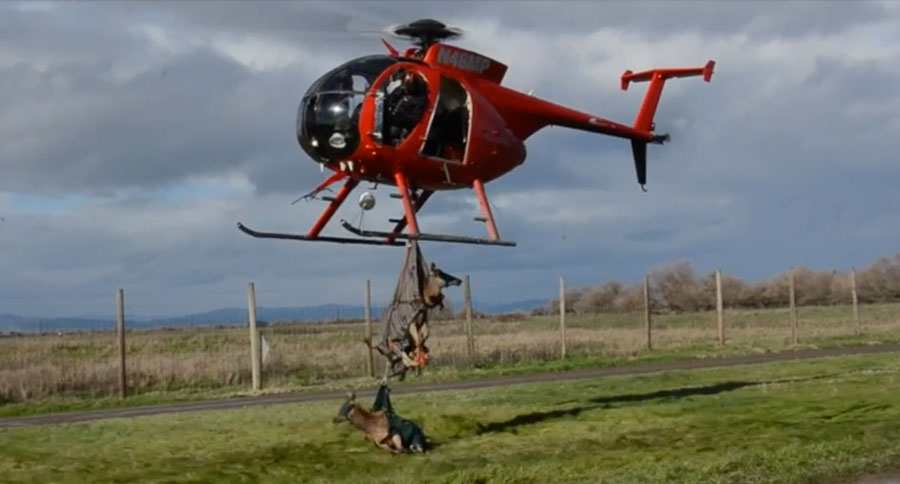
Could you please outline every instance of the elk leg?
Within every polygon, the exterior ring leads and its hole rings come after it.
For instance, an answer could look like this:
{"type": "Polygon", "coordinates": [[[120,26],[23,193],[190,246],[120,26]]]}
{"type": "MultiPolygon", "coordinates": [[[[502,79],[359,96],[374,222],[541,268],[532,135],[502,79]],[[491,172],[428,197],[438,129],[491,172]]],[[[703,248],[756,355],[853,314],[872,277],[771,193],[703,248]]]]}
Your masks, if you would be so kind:
{"type": "Polygon", "coordinates": [[[391,442],[393,447],[396,449],[396,453],[402,453],[403,451],[402,441],[400,435],[394,434],[391,438],[391,442]]]}
{"type": "Polygon", "coordinates": [[[415,351],[419,350],[421,343],[421,337],[419,331],[418,325],[418,321],[414,319],[411,323],[408,331],[412,340],[415,351]]]}
{"type": "Polygon", "coordinates": [[[420,309],[412,319],[408,331],[413,342],[413,357],[416,361],[416,366],[421,366],[419,363],[424,351],[424,342],[428,335],[427,320],[427,309],[420,309]]]}
{"type": "Polygon", "coordinates": [[[402,441],[399,435],[394,434],[385,436],[378,444],[378,445],[394,454],[399,454],[404,452],[402,445],[402,441]]]}

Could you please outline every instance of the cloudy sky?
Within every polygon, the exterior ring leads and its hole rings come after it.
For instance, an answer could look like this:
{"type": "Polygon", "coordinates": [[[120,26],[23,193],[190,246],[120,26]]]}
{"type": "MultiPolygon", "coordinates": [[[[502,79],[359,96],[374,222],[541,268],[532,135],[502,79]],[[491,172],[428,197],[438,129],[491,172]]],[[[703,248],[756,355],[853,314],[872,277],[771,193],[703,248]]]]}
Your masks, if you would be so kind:
{"type": "MultiPolygon", "coordinates": [[[[457,43],[510,65],[503,85],[607,118],[630,123],[642,98],[645,83],[621,92],[618,78],[625,69],[717,64],[712,83],[685,78],[667,84],[656,118],[657,130],[673,135],[670,144],[650,147],[649,193],[637,187],[627,141],[551,127],[528,139],[528,160],[511,174],[487,185],[502,236],[520,243],[514,248],[424,245],[425,255],[453,274],[470,274],[476,299],[495,302],[554,296],[559,274],[578,286],[614,278],[636,282],[648,268],[683,259],[704,272],[718,267],[749,280],[768,278],[793,265],[820,269],[860,267],[900,249],[900,155],[900,2],[453,2],[300,2],[0,3],[0,313],[47,315],[113,314],[116,288],[125,288],[129,313],[166,315],[245,305],[247,281],[256,281],[259,303],[265,306],[360,302],[365,279],[372,279],[375,301],[383,304],[392,291],[403,250],[254,240],[235,229],[237,220],[262,230],[306,231],[323,206],[319,203],[290,203],[325,177],[298,147],[294,129],[297,103],[311,81],[349,58],[385,51],[373,30],[430,16],[467,30],[457,43]]],[[[473,191],[442,193],[422,211],[422,230],[483,235],[473,191]]],[[[380,186],[376,210],[366,214],[366,225],[376,229],[400,213],[400,205],[380,186]]],[[[349,202],[336,218],[359,219],[359,207],[349,202]]],[[[326,231],[341,234],[335,223],[326,231]]]]}

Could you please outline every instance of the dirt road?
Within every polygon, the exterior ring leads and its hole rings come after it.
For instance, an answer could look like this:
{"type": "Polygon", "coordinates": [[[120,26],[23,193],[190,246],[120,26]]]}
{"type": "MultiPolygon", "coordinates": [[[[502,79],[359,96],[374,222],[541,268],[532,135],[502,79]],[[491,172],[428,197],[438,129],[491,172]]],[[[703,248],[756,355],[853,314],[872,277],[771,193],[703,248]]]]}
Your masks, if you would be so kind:
{"type": "MultiPolygon", "coordinates": [[[[883,344],[870,346],[861,346],[819,350],[806,350],[737,357],[635,365],[618,367],[496,377],[483,379],[429,384],[398,384],[391,389],[393,394],[472,389],[517,384],[598,378],[621,375],[634,375],[667,371],[725,367],[836,356],[900,352],[900,344],[883,344]]],[[[332,392],[272,395],[146,406],[92,410],[0,419],[0,429],[25,426],[72,423],[111,418],[120,418],[197,411],[232,409],[250,406],[310,402],[342,399],[347,392],[336,391],[332,392]]],[[[357,396],[374,396],[375,389],[356,390],[357,396]]]]}

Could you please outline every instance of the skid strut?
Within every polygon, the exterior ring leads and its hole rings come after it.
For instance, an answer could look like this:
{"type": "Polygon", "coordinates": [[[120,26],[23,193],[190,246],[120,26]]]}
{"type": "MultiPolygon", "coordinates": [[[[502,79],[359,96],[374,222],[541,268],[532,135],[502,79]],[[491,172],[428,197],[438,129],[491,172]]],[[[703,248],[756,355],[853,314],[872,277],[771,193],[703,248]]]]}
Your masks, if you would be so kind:
{"type": "Polygon", "coordinates": [[[406,176],[399,172],[395,174],[395,181],[402,200],[405,215],[406,223],[410,231],[410,235],[418,235],[419,231],[416,216],[416,210],[414,210],[412,201],[409,192],[406,176]]]}
{"type": "MultiPolygon", "coordinates": [[[[349,194],[358,184],[357,180],[349,178],[334,198],[322,198],[329,200],[329,204],[311,229],[306,235],[298,234],[274,232],[265,232],[254,230],[238,222],[237,227],[246,234],[256,238],[262,238],[288,240],[326,242],[350,244],[397,246],[403,245],[405,243],[391,240],[376,240],[344,237],[320,236],[320,232],[330,220],[339,207],[346,199],[349,194]]],[[[313,196],[319,192],[328,185],[341,178],[337,176],[333,176],[311,193],[313,196]]]]}
{"type": "Polygon", "coordinates": [[[479,180],[475,180],[474,187],[477,194],[489,235],[489,239],[441,234],[433,234],[421,233],[418,229],[416,214],[433,192],[425,189],[416,197],[411,196],[406,176],[397,172],[395,179],[400,197],[403,203],[405,217],[397,222],[392,232],[365,230],[355,227],[344,219],[340,224],[347,230],[358,236],[370,238],[383,237],[390,243],[398,239],[445,242],[483,245],[516,246],[515,242],[500,240],[483,187],[483,183],[479,180]],[[400,233],[407,225],[410,229],[408,234],[400,233]]]}
{"type": "Polygon", "coordinates": [[[484,221],[487,228],[490,240],[495,241],[499,240],[499,236],[485,192],[482,181],[476,178],[473,183],[473,187],[476,192],[483,215],[484,221]]]}
{"type": "MultiPolygon", "coordinates": [[[[420,233],[416,217],[418,212],[434,192],[426,189],[412,191],[407,178],[403,173],[396,173],[395,180],[399,193],[393,196],[401,199],[404,210],[404,217],[398,220],[392,220],[396,223],[391,232],[366,230],[355,227],[345,220],[341,220],[341,225],[359,238],[324,236],[320,236],[321,232],[353,189],[358,185],[359,181],[349,177],[334,198],[320,197],[330,202],[307,234],[299,234],[256,231],[238,222],[237,226],[243,232],[253,237],[289,240],[331,242],[337,243],[394,246],[406,245],[402,240],[415,240],[502,246],[516,246],[515,242],[500,239],[484,190],[482,180],[476,180],[473,185],[477,195],[483,216],[477,219],[486,223],[489,239],[443,234],[420,233]],[[401,233],[408,227],[410,233],[401,233]]],[[[332,176],[305,198],[312,198],[328,185],[337,181],[342,177],[332,176]]]]}
{"type": "Polygon", "coordinates": [[[358,185],[359,181],[349,177],[335,198],[331,200],[328,206],[308,233],[308,238],[313,238],[318,237],[318,235],[353,189],[358,185]]]}
{"type": "MultiPolygon", "coordinates": [[[[424,190],[413,199],[413,209],[414,213],[417,213],[434,192],[430,190],[424,190]]],[[[401,233],[407,225],[407,220],[405,217],[397,221],[392,233],[397,234],[401,233]]]]}

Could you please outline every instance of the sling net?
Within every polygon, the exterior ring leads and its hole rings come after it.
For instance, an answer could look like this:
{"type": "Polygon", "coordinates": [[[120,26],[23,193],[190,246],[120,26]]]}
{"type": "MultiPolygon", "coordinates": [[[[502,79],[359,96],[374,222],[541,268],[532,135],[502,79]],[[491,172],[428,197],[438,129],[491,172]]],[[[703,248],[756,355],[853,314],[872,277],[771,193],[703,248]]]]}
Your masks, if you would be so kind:
{"type": "Polygon", "coordinates": [[[416,241],[410,241],[406,249],[406,255],[399,276],[392,302],[382,316],[381,327],[382,345],[387,348],[394,346],[404,347],[409,343],[408,327],[418,312],[425,309],[422,295],[426,277],[426,262],[416,241]]]}

